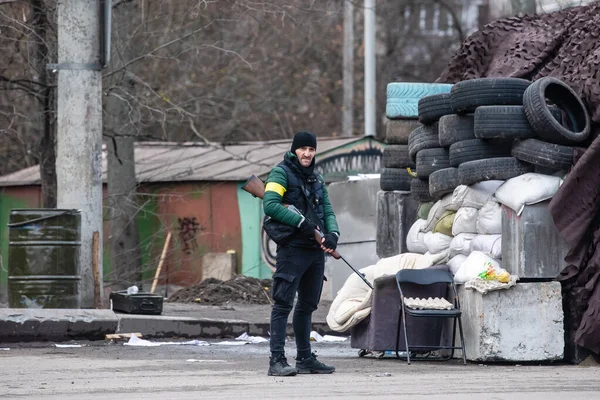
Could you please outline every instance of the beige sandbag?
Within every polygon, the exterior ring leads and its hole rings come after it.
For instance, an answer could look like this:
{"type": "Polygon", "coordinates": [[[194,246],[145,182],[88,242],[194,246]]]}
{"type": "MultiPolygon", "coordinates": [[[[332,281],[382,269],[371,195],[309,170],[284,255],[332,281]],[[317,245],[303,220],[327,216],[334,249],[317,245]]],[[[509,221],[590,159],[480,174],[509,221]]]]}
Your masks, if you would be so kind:
{"type": "Polygon", "coordinates": [[[453,223],[455,218],[456,212],[452,211],[446,211],[441,217],[435,225],[433,231],[435,233],[441,233],[448,236],[453,236],[452,231],[453,223]]]}

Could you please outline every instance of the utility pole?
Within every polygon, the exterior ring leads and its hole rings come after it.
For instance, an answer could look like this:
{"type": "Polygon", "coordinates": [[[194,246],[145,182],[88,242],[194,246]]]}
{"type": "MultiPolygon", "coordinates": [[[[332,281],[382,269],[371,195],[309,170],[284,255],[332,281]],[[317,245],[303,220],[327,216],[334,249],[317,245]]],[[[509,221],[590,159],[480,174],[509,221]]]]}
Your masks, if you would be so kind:
{"type": "Polygon", "coordinates": [[[354,7],[353,0],[344,0],[344,45],[343,56],[343,117],[342,136],[352,136],[353,132],[353,106],[354,84],[354,7]]]}
{"type": "Polygon", "coordinates": [[[92,308],[94,303],[94,286],[93,265],[96,261],[100,267],[100,296],[102,297],[102,119],[102,85],[100,48],[101,18],[100,2],[96,0],[59,0],[57,9],[58,19],[58,64],[48,66],[58,72],[57,119],[57,153],[56,164],[57,186],[57,207],[65,209],[77,209],[81,211],[80,287],[79,285],[81,308],[92,308]],[[94,232],[98,232],[98,252],[98,260],[93,260],[93,240],[94,232]]]}
{"type": "Polygon", "coordinates": [[[376,26],[375,9],[375,0],[364,0],[364,45],[365,59],[364,63],[365,79],[365,136],[376,136],[376,70],[375,47],[376,26]]]}

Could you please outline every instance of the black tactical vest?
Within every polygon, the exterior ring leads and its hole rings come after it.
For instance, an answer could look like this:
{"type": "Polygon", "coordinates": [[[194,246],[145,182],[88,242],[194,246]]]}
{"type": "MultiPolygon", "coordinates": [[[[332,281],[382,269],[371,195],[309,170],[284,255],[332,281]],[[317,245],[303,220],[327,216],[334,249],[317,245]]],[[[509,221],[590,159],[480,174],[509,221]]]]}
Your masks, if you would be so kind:
{"type": "MultiPolygon", "coordinates": [[[[307,218],[320,227],[322,232],[325,232],[324,227],[324,215],[323,200],[324,194],[323,190],[324,180],[319,174],[314,174],[307,178],[297,175],[283,160],[278,166],[282,168],[286,173],[287,177],[287,190],[284,194],[282,201],[285,204],[289,204],[293,205],[307,218]]],[[[319,245],[316,241],[299,237],[295,235],[289,244],[293,246],[310,247],[318,247],[319,245]]]]}

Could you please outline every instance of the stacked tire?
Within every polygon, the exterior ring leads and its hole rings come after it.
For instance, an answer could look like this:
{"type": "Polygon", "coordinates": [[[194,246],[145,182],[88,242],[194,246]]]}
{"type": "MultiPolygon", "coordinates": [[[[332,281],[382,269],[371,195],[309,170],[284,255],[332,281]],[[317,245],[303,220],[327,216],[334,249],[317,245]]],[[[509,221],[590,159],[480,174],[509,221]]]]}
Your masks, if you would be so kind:
{"type": "Polygon", "coordinates": [[[546,77],[534,82],[516,78],[483,78],[459,82],[452,87],[450,94],[436,95],[422,98],[418,105],[418,115],[421,125],[409,135],[409,154],[416,165],[418,181],[412,182],[411,191],[414,197],[423,200],[427,198],[427,185],[430,199],[436,200],[451,192],[459,185],[468,185],[487,180],[504,180],[532,171],[553,173],[557,171],[569,169],[573,161],[573,145],[582,145],[590,134],[590,118],[582,101],[570,87],[557,79],[546,77]]]}
{"type": "Polygon", "coordinates": [[[409,141],[409,154],[415,162],[417,175],[415,180],[411,182],[411,195],[421,202],[432,201],[453,190],[455,186],[450,189],[448,186],[453,184],[455,177],[449,169],[449,157],[448,150],[440,146],[439,131],[439,123],[441,118],[451,113],[450,104],[450,93],[443,93],[422,98],[418,104],[418,117],[421,125],[410,134],[409,141]]]}
{"type": "Polygon", "coordinates": [[[380,181],[380,188],[385,191],[411,191],[415,180],[416,167],[415,158],[410,154],[409,137],[414,130],[420,128],[418,106],[421,99],[427,96],[443,95],[448,96],[452,85],[446,84],[412,83],[396,82],[388,84],[387,89],[386,118],[386,146],[383,152],[383,166],[380,181]]]}

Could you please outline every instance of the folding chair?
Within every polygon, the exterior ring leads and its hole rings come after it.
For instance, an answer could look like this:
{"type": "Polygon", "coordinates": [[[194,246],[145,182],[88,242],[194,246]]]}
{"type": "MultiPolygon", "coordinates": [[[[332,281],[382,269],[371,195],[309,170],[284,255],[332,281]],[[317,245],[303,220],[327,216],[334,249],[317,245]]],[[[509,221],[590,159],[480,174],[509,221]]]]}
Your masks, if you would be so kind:
{"type": "Polygon", "coordinates": [[[398,319],[396,349],[396,358],[402,358],[399,353],[400,345],[400,325],[404,327],[404,336],[407,361],[409,365],[411,361],[411,351],[426,350],[432,351],[446,349],[451,351],[450,355],[446,357],[412,357],[416,360],[430,360],[447,361],[453,357],[455,349],[461,349],[464,364],[466,365],[466,357],[459,299],[453,277],[449,271],[440,269],[423,269],[421,270],[400,270],[396,275],[396,280],[400,296],[399,318],[398,319]],[[417,318],[425,317],[428,318],[454,318],[452,338],[452,342],[450,346],[409,346],[406,323],[406,315],[417,318]],[[407,307],[404,301],[405,298],[402,287],[403,283],[410,283],[424,286],[431,285],[438,283],[447,283],[452,287],[454,295],[454,301],[453,308],[448,310],[430,309],[416,309],[407,307]],[[458,320],[461,344],[461,347],[454,346],[456,337],[456,326],[458,320]]]}

